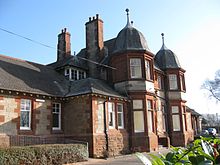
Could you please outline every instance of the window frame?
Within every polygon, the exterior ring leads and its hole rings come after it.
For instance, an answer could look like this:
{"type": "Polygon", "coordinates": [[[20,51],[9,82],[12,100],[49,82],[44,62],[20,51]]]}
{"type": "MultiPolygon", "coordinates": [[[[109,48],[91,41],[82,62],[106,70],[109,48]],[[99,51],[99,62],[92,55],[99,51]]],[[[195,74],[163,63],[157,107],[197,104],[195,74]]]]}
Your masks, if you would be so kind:
{"type": "Polygon", "coordinates": [[[142,62],[141,58],[130,58],[130,77],[133,79],[138,79],[143,77],[142,72],[142,62]]]}
{"type": "Polygon", "coordinates": [[[149,60],[145,59],[145,68],[146,80],[152,80],[152,74],[151,69],[151,65],[149,60]]]}
{"type": "MultiPolygon", "coordinates": [[[[181,131],[181,125],[180,118],[180,114],[179,110],[180,112],[179,106],[175,105],[173,105],[171,106],[172,120],[172,125],[173,129],[171,129],[175,132],[176,131],[181,131]],[[178,117],[176,118],[175,119],[179,118],[178,119],[178,123],[177,124],[179,124],[178,128],[175,127],[175,130],[174,127],[174,117],[178,117]],[[177,107],[177,111],[173,111],[174,109],[172,108],[177,107]]],[[[175,126],[177,126],[176,124],[176,123],[175,122],[175,126]]]]}
{"type": "Polygon", "coordinates": [[[161,104],[162,118],[162,127],[165,132],[166,130],[166,118],[165,105],[163,104],[161,104]]]}
{"type": "Polygon", "coordinates": [[[118,128],[120,129],[124,129],[124,107],[122,103],[117,103],[117,120],[118,128]],[[121,116],[121,125],[119,125],[119,113],[121,116]],[[119,111],[119,107],[121,106],[122,108],[120,113],[119,111]]]}
{"type": "Polygon", "coordinates": [[[133,109],[143,109],[143,100],[141,99],[135,99],[133,100],[132,101],[133,105],[133,109]],[[136,102],[136,103],[135,104],[135,102],[136,102]],[[138,104],[138,102],[139,102],[139,103],[138,104]]]}
{"type": "Polygon", "coordinates": [[[157,77],[158,87],[161,91],[162,90],[164,89],[162,77],[163,76],[159,75],[157,77]]]}
{"type": "Polygon", "coordinates": [[[113,102],[109,102],[107,103],[108,111],[108,123],[109,129],[115,129],[116,125],[115,120],[115,103],[113,102]],[[111,110],[109,106],[112,105],[111,108],[112,108],[111,110]],[[112,121],[112,125],[110,125],[110,121],[111,123],[112,121]],[[112,117],[111,115],[112,113],[112,117]],[[110,120],[111,118],[111,121],[110,120]]]}
{"type": "Polygon", "coordinates": [[[148,100],[147,98],[147,105],[148,119],[148,131],[150,132],[154,132],[154,116],[153,118],[154,114],[153,111],[154,113],[153,108],[153,101],[152,100],[148,100]]]}
{"type": "Polygon", "coordinates": [[[134,125],[134,133],[141,133],[145,132],[145,126],[144,122],[145,124],[144,119],[144,112],[142,111],[133,111],[134,121],[133,125],[134,123],[133,127],[134,125]],[[137,123],[135,121],[137,120],[135,120],[138,113],[140,114],[138,115],[142,114],[141,118],[142,116],[141,121],[139,117],[139,120],[138,121],[142,123],[141,128],[141,129],[136,130],[137,123]]]}
{"type": "Polygon", "coordinates": [[[68,80],[74,81],[84,79],[86,78],[86,71],[82,70],[83,69],[79,69],[72,67],[68,67],[70,68],[66,68],[64,73],[65,77],[67,77],[70,79],[68,80]]]}
{"type": "Polygon", "coordinates": [[[61,130],[61,112],[62,110],[61,103],[54,102],[53,104],[52,102],[52,130],[61,130]],[[54,127],[53,123],[54,121],[54,116],[53,118],[54,114],[58,114],[58,127],[54,127]],[[59,108],[59,113],[53,111],[58,108],[56,107],[58,106],[55,105],[60,105],[57,107],[59,107],[58,110],[59,108]]]}
{"type": "Polygon", "coordinates": [[[178,88],[177,75],[175,74],[169,74],[169,89],[172,90],[178,90],[178,88]]]}
{"type": "Polygon", "coordinates": [[[32,111],[32,100],[28,99],[21,99],[20,106],[20,130],[31,130],[31,125],[32,119],[31,121],[32,111]],[[29,122],[27,127],[21,126],[21,124],[22,116],[21,118],[22,112],[29,112],[28,118],[30,119],[28,120],[29,122]],[[24,106],[25,110],[22,110],[22,101],[26,101],[25,102],[24,106]],[[27,101],[30,103],[28,111],[26,108],[27,108],[26,100],[27,101]]]}

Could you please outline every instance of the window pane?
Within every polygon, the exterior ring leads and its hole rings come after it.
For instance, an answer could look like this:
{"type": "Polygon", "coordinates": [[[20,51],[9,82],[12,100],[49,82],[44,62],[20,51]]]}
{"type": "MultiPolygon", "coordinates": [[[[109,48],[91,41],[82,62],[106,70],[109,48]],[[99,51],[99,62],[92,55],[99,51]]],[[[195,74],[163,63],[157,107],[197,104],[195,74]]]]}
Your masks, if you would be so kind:
{"type": "Polygon", "coordinates": [[[118,104],[117,107],[118,112],[117,110],[118,114],[118,128],[124,128],[124,118],[123,114],[124,116],[123,111],[123,105],[122,104],[118,104]]]}
{"type": "Polygon", "coordinates": [[[29,117],[29,113],[31,112],[25,111],[21,111],[20,118],[20,127],[25,127],[29,128],[30,121],[29,117]]]}
{"type": "Polygon", "coordinates": [[[98,103],[97,118],[98,119],[97,124],[96,132],[99,133],[103,133],[104,131],[104,106],[102,101],[99,101],[98,103]]]}
{"type": "Polygon", "coordinates": [[[177,86],[177,76],[174,74],[170,74],[169,77],[169,81],[170,89],[173,90],[178,89],[177,86]]]}
{"type": "Polygon", "coordinates": [[[186,130],[185,121],[185,115],[182,115],[183,119],[183,130],[186,130]]]}
{"type": "Polygon", "coordinates": [[[59,114],[53,114],[53,127],[59,128],[59,114]]]}
{"type": "Polygon", "coordinates": [[[151,100],[147,100],[147,108],[151,110],[153,109],[152,105],[152,101],[151,100]]]}
{"type": "Polygon", "coordinates": [[[161,89],[162,89],[162,83],[161,76],[158,75],[158,88],[161,89]]]}
{"type": "Polygon", "coordinates": [[[172,115],[173,125],[173,131],[180,131],[180,116],[178,115],[172,115]]]}
{"type": "Polygon", "coordinates": [[[141,59],[137,58],[133,58],[131,59],[130,60],[130,70],[131,78],[141,78],[142,77],[141,64],[141,59]]]}
{"type": "Polygon", "coordinates": [[[150,80],[151,78],[150,66],[150,62],[147,60],[145,60],[145,65],[146,75],[146,79],[150,80]]]}
{"type": "Polygon", "coordinates": [[[166,131],[166,123],[165,125],[166,121],[165,115],[164,113],[162,117],[163,123],[163,130],[166,131]]]}
{"type": "Polygon", "coordinates": [[[111,128],[115,128],[115,119],[114,104],[112,103],[108,103],[108,109],[109,119],[108,117],[109,123],[109,127],[111,128]]]}
{"type": "Polygon", "coordinates": [[[152,111],[148,111],[148,131],[151,132],[153,131],[153,119],[152,121],[153,115],[152,111]]]}
{"type": "Polygon", "coordinates": [[[152,101],[151,100],[147,100],[147,104],[148,114],[148,129],[151,133],[153,130],[153,110],[152,101]]]}
{"type": "Polygon", "coordinates": [[[143,111],[134,111],[134,132],[144,132],[144,120],[143,111]]]}
{"type": "Polygon", "coordinates": [[[52,111],[53,115],[53,120],[52,118],[53,122],[52,120],[53,126],[52,124],[53,130],[60,130],[61,128],[61,104],[59,103],[55,103],[54,102],[52,111]]]}
{"type": "Polygon", "coordinates": [[[23,99],[21,99],[21,103],[20,116],[20,129],[30,129],[31,123],[31,100],[23,99]]]}
{"type": "Polygon", "coordinates": [[[133,109],[143,109],[143,100],[133,100],[133,109]]]}
{"type": "Polygon", "coordinates": [[[177,106],[172,106],[171,109],[172,109],[172,113],[179,113],[179,107],[177,106]]]}

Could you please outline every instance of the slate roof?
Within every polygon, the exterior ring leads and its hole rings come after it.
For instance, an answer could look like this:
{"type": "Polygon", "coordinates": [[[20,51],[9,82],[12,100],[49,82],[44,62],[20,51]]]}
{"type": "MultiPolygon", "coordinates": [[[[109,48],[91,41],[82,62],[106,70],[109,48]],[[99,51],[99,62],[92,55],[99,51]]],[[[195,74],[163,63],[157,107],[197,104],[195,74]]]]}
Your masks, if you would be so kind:
{"type": "Polygon", "coordinates": [[[114,53],[120,52],[128,50],[148,50],[149,52],[149,49],[147,45],[147,43],[143,34],[131,25],[129,24],[131,23],[127,23],[127,24],[118,34],[115,42],[114,53]]]}
{"type": "Polygon", "coordinates": [[[105,81],[97,79],[91,78],[85,78],[87,79],[83,79],[75,81],[69,82],[71,83],[70,92],[65,96],[67,97],[71,96],[75,96],[79,95],[92,93],[95,94],[99,94],[107,96],[117,97],[121,98],[125,98],[125,97],[121,95],[117,92],[109,85],[105,81]]]}
{"type": "Polygon", "coordinates": [[[101,80],[90,78],[83,79],[75,81],[71,81],[67,80],[64,76],[55,71],[52,67],[38,64],[35,63],[0,55],[0,89],[7,90],[24,92],[43,95],[61,97],[67,97],[74,96],[91,93],[98,94],[115,97],[125,98],[114,90],[111,86],[107,84],[107,82],[101,80]]]}
{"type": "Polygon", "coordinates": [[[172,69],[172,68],[176,69],[177,68],[181,68],[179,61],[176,55],[169,49],[168,50],[164,44],[163,44],[161,48],[157,53],[155,56],[155,61],[159,67],[159,68],[163,70],[168,69],[172,69]]]}
{"type": "Polygon", "coordinates": [[[0,56],[0,89],[12,90],[37,94],[47,95],[54,96],[61,96],[65,95],[68,91],[68,81],[61,75],[51,68],[47,66],[34,63],[1,55],[0,56]]]}
{"type": "Polygon", "coordinates": [[[75,56],[70,55],[69,57],[59,61],[49,64],[47,65],[53,67],[54,69],[58,69],[63,67],[66,66],[74,66],[80,68],[87,69],[86,61],[81,58],[85,58],[86,51],[87,50],[83,49],[75,56]]]}

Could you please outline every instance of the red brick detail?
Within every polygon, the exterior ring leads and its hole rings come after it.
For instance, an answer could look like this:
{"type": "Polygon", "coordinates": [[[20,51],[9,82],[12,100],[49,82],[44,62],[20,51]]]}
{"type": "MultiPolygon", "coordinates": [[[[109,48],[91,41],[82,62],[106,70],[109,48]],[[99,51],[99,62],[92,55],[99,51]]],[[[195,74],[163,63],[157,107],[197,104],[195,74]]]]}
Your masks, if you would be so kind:
{"type": "Polygon", "coordinates": [[[1,115],[0,116],[0,122],[5,122],[5,116],[1,115]]]}
{"type": "Polygon", "coordinates": [[[0,105],[0,110],[4,110],[4,105],[0,105]]]}

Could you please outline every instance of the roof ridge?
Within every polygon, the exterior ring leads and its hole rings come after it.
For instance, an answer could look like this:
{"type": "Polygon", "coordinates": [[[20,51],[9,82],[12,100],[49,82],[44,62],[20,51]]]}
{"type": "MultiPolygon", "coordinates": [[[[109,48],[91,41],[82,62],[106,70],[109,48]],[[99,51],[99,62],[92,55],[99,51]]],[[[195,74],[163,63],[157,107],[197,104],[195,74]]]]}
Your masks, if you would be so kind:
{"type": "Polygon", "coordinates": [[[35,64],[43,66],[48,66],[46,65],[34,62],[21,59],[10,56],[5,55],[1,54],[0,53],[0,57],[1,57],[12,60],[21,62],[25,62],[33,64],[35,64]]]}

